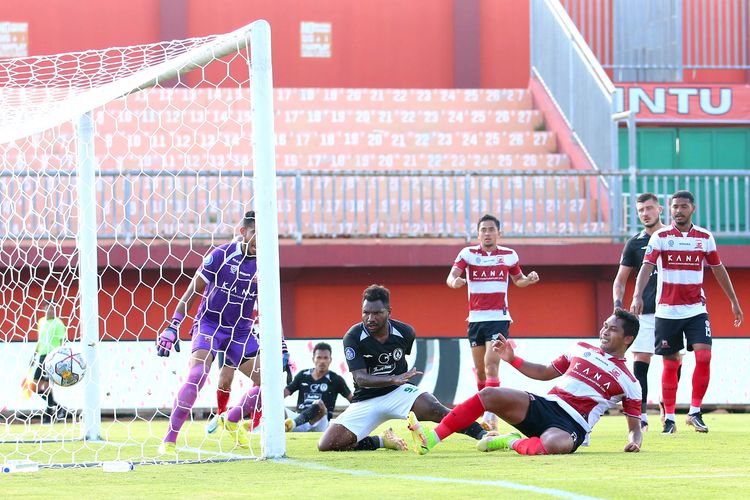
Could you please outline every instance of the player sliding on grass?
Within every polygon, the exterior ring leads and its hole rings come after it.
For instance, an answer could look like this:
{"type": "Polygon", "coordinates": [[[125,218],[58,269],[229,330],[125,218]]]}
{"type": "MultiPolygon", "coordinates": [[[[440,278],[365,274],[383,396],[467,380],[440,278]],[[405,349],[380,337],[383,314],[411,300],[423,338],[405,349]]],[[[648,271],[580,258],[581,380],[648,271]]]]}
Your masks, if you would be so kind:
{"type": "Polygon", "coordinates": [[[581,444],[588,445],[588,434],[604,412],[621,401],[629,426],[629,441],[624,448],[624,452],[639,452],[642,441],[640,422],[640,386],[626,367],[625,353],[638,334],[639,324],[637,316],[618,308],[605,322],[599,334],[600,348],[581,342],[546,366],[525,361],[515,355],[513,349],[502,335],[491,347],[503,359],[528,377],[539,380],[563,379],[545,397],[509,388],[486,388],[453,409],[434,430],[424,429],[414,412],[409,414],[408,422],[418,453],[425,454],[442,440],[480,417],[484,411],[491,411],[529,437],[523,438],[518,432],[502,435],[488,434],[476,445],[480,451],[513,450],[522,455],[565,454],[574,452],[581,444]]]}
{"type": "Polygon", "coordinates": [[[234,433],[237,446],[248,447],[248,439],[243,426],[239,425],[241,419],[251,414],[260,404],[260,366],[256,359],[259,348],[257,340],[252,333],[254,305],[257,297],[255,223],[255,215],[252,210],[245,214],[239,231],[242,237],[238,240],[219,246],[206,257],[178,304],[172,320],[157,340],[158,356],[169,356],[172,346],[179,352],[178,333],[180,325],[198,295],[203,296],[191,330],[192,348],[187,379],[180,389],[175,400],[168,430],[159,449],[159,454],[174,454],[176,439],[195,402],[198,393],[206,381],[213,360],[218,351],[224,351],[228,362],[253,380],[255,384],[243,398],[241,405],[231,409],[218,420],[226,430],[234,433]]]}
{"type": "MultiPolygon", "coordinates": [[[[390,318],[390,293],[387,288],[373,284],[363,292],[362,322],[351,327],[343,339],[345,357],[354,380],[355,390],[351,405],[333,421],[319,441],[318,450],[326,451],[373,450],[379,448],[407,450],[406,443],[389,429],[379,436],[369,436],[370,432],[385,421],[396,418],[403,419],[411,411],[423,419],[437,422],[449,412],[432,394],[410,383],[410,379],[421,374],[414,368],[409,370],[405,356],[410,354],[415,338],[414,329],[409,325],[390,318]]],[[[486,432],[476,422],[466,422],[464,433],[479,440],[486,432]]]]}

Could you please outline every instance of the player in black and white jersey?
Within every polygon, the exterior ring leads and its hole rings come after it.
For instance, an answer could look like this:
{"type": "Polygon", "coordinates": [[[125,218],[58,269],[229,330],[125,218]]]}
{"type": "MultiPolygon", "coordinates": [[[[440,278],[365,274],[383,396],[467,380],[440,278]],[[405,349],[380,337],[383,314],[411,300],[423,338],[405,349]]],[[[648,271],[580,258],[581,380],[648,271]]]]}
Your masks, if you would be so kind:
{"type": "MultiPolygon", "coordinates": [[[[639,219],[645,228],[627,241],[623,250],[617,275],[613,284],[613,300],[615,309],[623,307],[623,299],[627,282],[631,272],[635,269],[637,275],[643,261],[651,235],[664,226],[661,219],[663,209],[654,193],[643,193],[637,197],[636,206],[639,219]]],[[[642,393],[641,416],[641,428],[645,431],[649,425],[646,412],[648,387],[647,376],[652,356],[655,351],[655,316],[657,285],[657,270],[655,265],[643,295],[644,308],[639,317],[640,325],[640,330],[630,349],[634,356],[633,373],[640,384],[642,393]]]]}
{"type": "MultiPolygon", "coordinates": [[[[345,357],[354,380],[355,390],[351,405],[331,423],[318,444],[319,451],[373,450],[379,448],[407,450],[406,443],[389,429],[379,436],[369,435],[375,428],[390,419],[406,419],[411,410],[421,419],[437,422],[450,412],[432,394],[409,382],[421,373],[414,368],[408,369],[406,355],[410,354],[415,338],[415,331],[410,325],[390,318],[391,310],[389,289],[378,285],[372,285],[363,292],[362,321],[351,327],[343,339],[345,357]]],[[[479,440],[486,432],[475,422],[463,432],[479,440]]]]}
{"type": "Polygon", "coordinates": [[[329,370],[332,359],[332,348],[328,343],[320,342],[313,347],[313,358],[314,368],[303,370],[299,372],[284,390],[285,398],[298,391],[297,412],[287,410],[287,418],[285,422],[285,431],[290,432],[304,432],[309,431],[322,432],[328,427],[329,421],[332,417],[338,395],[340,395],[352,402],[352,393],[345,380],[338,374],[329,370]]]}

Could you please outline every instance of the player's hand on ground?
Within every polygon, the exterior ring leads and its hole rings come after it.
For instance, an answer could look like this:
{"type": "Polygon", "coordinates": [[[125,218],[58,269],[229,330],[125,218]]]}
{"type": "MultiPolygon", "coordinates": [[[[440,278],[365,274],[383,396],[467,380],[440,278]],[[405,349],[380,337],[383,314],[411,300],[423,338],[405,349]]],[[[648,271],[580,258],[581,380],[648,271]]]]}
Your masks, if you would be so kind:
{"type": "Polygon", "coordinates": [[[734,323],[733,323],[735,327],[740,327],[744,319],[744,316],[742,311],[738,303],[733,303],[732,306],[733,313],[735,318],[734,323]]]}
{"type": "Polygon", "coordinates": [[[632,301],[630,310],[633,314],[638,315],[642,314],[643,306],[643,302],[641,297],[639,296],[634,296],[632,301]]]}
{"type": "Polygon", "coordinates": [[[626,452],[631,452],[636,453],[640,451],[640,447],[637,443],[633,442],[629,442],[624,448],[625,453],[626,452]]]}
{"type": "Polygon", "coordinates": [[[176,352],[180,352],[178,333],[176,329],[171,326],[167,326],[157,339],[157,355],[161,357],[168,357],[172,348],[174,348],[176,352]]]}
{"type": "Polygon", "coordinates": [[[402,374],[398,375],[394,377],[393,384],[399,386],[408,383],[410,379],[418,375],[422,375],[422,373],[415,368],[413,368],[408,371],[402,374]]]}
{"type": "Polygon", "coordinates": [[[501,334],[498,334],[498,339],[493,342],[491,347],[493,351],[499,355],[501,359],[505,361],[510,363],[515,357],[514,351],[512,343],[501,334]]]}
{"type": "Polygon", "coordinates": [[[459,276],[459,277],[454,278],[451,284],[451,288],[457,289],[462,287],[466,285],[467,281],[463,278],[459,276]]]}

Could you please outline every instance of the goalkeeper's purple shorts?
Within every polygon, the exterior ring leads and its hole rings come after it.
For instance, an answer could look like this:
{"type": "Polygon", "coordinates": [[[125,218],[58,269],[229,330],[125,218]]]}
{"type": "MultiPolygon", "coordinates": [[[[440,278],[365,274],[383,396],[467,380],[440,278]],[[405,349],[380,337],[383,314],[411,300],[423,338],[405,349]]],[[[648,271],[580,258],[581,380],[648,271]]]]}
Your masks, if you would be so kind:
{"type": "Polygon", "coordinates": [[[194,323],[191,330],[192,342],[192,352],[202,349],[209,350],[215,359],[218,352],[223,352],[228,365],[236,367],[240,366],[244,361],[257,355],[259,348],[258,340],[251,331],[243,332],[235,330],[231,328],[223,327],[207,321],[199,321],[194,323]]]}

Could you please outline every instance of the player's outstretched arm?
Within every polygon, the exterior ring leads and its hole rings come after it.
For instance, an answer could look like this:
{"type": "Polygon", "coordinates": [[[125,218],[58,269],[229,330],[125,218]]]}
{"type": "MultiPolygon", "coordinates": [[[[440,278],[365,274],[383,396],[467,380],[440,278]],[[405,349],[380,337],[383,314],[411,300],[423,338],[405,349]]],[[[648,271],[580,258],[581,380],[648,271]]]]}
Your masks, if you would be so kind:
{"type": "Polygon", "coordinates": [[[520,273],[516,275],[511,275],[512,280],[515,285],[522,288],[538,283],[540,279],[538,274],[534,270],[527,275],[520,273]]]}
{"type": "Polygon", "coordinates": [[[716,266],[712,266],[711,269],[722,289],[731,302],[734,318],[734,326],[737,327],[741,326],[744,316],[737,298],[730,278],[723,264],[716,266]]]}
{"type": "Polygon", "coordinates": [[[624,452],[639,452],[642,444],[642,438],[641,425],[640,418],[636,417],[626,417],[628,422],[629,432],[629,440],[628,444],[624,448],[624,452]]]}
{"type": "Polygon", "coordinates": [[[466,279],[461,277],[463,270],[458,267],[454,266],[446,279],[446,283],[448,287],[456,289],[466,285],[466,279]]]}
{"type": "Polygon", "coordinates": [[[631,307],[631,312],[637,315],[641,315],[643,308],[643,291],[645,290],[651,274],[655,266],[647,262],[644,262],[641,267],[637,276],[631,307]]]}
{"type": "Polygon", "coordinates": [[[496,353],[505,361],[510,364],[523,374],[530,378],[538,380],[550,380],[559,377],[560,373],[551,365],[544,365],[528,362],[515,355],[514,349],[509,341],[500,333],[499,338],[492,343],[492,350],[496,353]]]}

